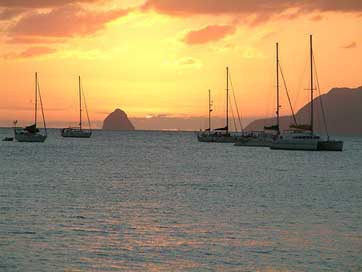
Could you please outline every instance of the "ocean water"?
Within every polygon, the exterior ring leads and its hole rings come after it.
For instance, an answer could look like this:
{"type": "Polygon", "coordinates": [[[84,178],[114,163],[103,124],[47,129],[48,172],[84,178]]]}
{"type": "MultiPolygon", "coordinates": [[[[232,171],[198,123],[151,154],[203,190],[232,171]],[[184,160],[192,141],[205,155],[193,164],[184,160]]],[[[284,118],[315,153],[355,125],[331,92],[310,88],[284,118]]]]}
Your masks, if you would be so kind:
{"type": "MultiPolygon", "coordinates": [[[[95,131],[92,139],[62,139],[58,130],[51,130],[49,138],[43,144],[8,142],[0,142],[0,271],[362,271],[362,138],[345,138],[345,151],[341,153],[277,151],[260,148],[235,147],[229,144],[210,144],[197,142],[195,133],[171,132],[126,132],[122,133],[95,131]]],[[[0,129],[0,138],[10,135],[12,130],[0,129]]]]}

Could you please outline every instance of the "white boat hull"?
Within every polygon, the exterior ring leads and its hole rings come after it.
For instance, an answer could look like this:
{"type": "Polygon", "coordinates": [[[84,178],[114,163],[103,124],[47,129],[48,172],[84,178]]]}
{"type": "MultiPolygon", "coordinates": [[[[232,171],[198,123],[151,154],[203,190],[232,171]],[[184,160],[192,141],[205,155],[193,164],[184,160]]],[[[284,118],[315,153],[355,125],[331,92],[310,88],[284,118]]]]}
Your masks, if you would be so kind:
{"type": "Polygon", "coordinates": [[[292,131],[281,134],[278,137],[270,146],[271,149],[286,150],[292,150],[313,151],[317,151],[318,149],[318,144],[320,140],[320,137],[316,135],[311,134],[311,132],[307,131],[292,131]]]}
{"type": "Polygon", "coordinates": [[[276,135],[264,133],[259,133],[257,134],[244,135],[237,137],[237,139],[235,145],[236,146],[259,147],[270,147],[274,141],[276,135]]]}

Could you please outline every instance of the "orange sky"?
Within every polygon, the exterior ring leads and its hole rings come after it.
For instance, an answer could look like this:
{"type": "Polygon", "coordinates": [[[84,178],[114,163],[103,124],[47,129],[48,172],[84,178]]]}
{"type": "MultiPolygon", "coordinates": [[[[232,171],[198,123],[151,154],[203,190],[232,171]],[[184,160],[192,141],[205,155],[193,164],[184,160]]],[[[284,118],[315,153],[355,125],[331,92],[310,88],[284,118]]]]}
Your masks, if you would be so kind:
{"type": "MultiPolygon", "coordinates": [[[[0,2],[1,48],[1,75],[0,125],[9,126],[17,118],[21,125],[32,120],[34,72],[38,71],[48,124],[55,126],[73,124],[77,119],[77,76],[81,74],[92,121],[102,121],[108,113],[119,107],[123,109],[133,118],[167,117],[174,118],[177,126],[177,118],[207,116],[207,90],[212,89],[215,116],[224,116],[225,67],[229,66],[238,104],[243,116],[251,118],[273,115],[275,80],[275,42],[280,42],[280,58],[294,105],[298,109],[308,100],[308,77],[305,69],[308,59],[308,35],[314,34],[315,54],[321,87],[323,93],[334,87],[356,87],[362,85],[361,73],[362,69],[362,2],[358,0],[307,0],[293,1],[292,7],[289,0],[258,0],[254,1],[232,0],[126,0],[121,1],[109,0],[53,0],[6,0],[0,2]]],[[[287,102],[282,98],[282,114],[289,114],[287,102]]]]}

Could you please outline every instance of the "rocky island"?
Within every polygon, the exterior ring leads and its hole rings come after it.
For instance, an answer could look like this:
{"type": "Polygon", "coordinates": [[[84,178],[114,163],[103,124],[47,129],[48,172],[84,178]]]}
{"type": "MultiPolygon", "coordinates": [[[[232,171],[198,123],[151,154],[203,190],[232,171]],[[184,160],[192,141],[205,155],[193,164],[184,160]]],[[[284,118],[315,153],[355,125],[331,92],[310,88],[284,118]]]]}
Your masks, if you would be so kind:
{"type": "Polygon", "coordinates": [[[121,131],[132,131],[136,129],[128,118],[127,114],[122,110],[120,109],[116,109],[104,119],[102,130],[121,131]]]}

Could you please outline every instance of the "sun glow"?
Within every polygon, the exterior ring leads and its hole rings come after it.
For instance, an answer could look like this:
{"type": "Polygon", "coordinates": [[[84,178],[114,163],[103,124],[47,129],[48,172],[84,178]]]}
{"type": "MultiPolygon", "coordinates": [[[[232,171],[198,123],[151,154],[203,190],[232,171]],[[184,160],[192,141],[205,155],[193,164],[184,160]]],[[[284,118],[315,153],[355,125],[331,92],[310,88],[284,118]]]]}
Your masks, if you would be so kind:
{"type": "MultiPolygon", "coordinates": [[[[199,16],[192,14],[193,10],[182,11],[183,5],[163,7],[150,0],[148,6],[143,6],[145,1],[122,1],[122,6],[116,1],[103,1],[85,4],[80,2],[62,6],[48,6],[44,9],[31,7],[26,13],[11,17],[1,23],[6,31],[1,43],[3,58],[1,65],[2,99],[0,103],[1,125],[9,125],[13,119],[26,120],[30,118],[34,71],[39,72],[47,119],[55,125],[62,122],[67,124],[76,120],[76,77],[81,74],[92,119],[100,121],[115,108],[120,107],[132,117],[149,119],[158,115],[198,117],[207,116],[207,90],[211,89],[215,108],[213,115],[220,118],[224,115],[225,101],[225,67],[229,66],[239,107],[246,118],[273,115],[275,82],[274,53],[275,42],[279,41],[281,45],[281,60],[293,101],[297,108],[303,105],[309,98],[302,92],[307,84],[307,78],[303,76],[303,66],[307,60],[308,34],[313,33],[315,37],[315,47],[318,70],[323,91],[342,85],[353,87],[361,85],[359,74],[362,69],[361,54],[357,49],[362,43],[362,30],[359,26],[362,19],[354,14],[347,16],[338,11],[303,14],[294,17],[281,15],[262,17],[240,11],[248,20],[241,20],[231,13],[221,14],[207,9],[199,16]],[[75,22],[65,31],[57,26],[70,16],[74,16],[75,22]],[[45,23],[42,29],[27,28],[26,23],[33,23],[34,27],[41,22],[45,23]],[[339,67],[349,67],[348,73],[342,73],[339,67]],[[329,35],[332,28],[335,35],[329,35]]],[[[282,98],[283,114],[288,114],[286,99],[282,98]]]]}

